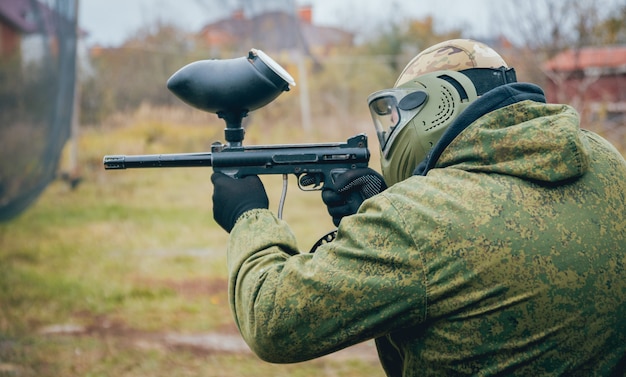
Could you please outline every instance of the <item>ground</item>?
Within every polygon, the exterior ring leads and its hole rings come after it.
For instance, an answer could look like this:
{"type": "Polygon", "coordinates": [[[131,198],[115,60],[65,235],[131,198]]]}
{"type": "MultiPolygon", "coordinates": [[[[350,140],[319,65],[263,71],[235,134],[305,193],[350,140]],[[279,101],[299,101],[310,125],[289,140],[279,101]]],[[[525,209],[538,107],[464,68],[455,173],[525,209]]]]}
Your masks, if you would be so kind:
{"type": "MultiPolygon", "coordinates": [[[[72,323],[63,323],[42,327],[39,331],[40,335],[51,336],[95,337],[109,340],[117,344],[123,344],[132,348],[161,350],[172,349],[186,349],[198,354],[231,353],[236,354],[252,354],[250,350],[239,333],[234,323],[228,326],[223,326],[214,332],[190,334],[166,331],[162,332],[152,332],[135,329],[120,320],[114,320],[104,317],[93,317],[83,321],[86,325],[80,325],[72,323]]],[[[227,284],[226,280],[217,280],[207,281],[200,279],[181,282],[170,281],[165,284],[180,294],[187,296],[209,296],[216,292],[225,292],[227,284]]],[[[361,359],[367,361],[378,360],[373,340],[334,353],[325,357],[334,358],[361,359]]],[[[163,284],[163,282],[152,282],[156,284],[163,284]]]]}

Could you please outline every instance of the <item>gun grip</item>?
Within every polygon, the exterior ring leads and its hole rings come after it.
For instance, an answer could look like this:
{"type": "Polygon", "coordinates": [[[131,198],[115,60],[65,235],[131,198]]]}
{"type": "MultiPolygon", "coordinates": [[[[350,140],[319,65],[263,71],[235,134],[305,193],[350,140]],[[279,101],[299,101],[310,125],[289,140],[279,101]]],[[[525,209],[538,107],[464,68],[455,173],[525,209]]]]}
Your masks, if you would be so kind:
{"type": "Polygon", "coordinates": [[[355,212],[365,200],[366,199],[367,199],[366,195],[360,190],[356,190],[349,195],[346,202],[350,207],[355,209],[355,212]]]}

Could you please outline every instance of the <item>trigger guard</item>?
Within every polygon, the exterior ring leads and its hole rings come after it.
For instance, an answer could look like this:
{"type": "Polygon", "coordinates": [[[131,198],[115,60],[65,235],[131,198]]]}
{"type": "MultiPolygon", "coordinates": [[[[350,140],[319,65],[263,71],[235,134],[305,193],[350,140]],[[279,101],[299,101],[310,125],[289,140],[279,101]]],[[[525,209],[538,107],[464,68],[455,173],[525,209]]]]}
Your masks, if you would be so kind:
{"type": "Polygon", "coordinates": [[[298,176],[298,185],[301,190],[306,191],[313,191],[320,190],[322,186],[323,181],[320,174],[306,173],[298,176]],[[313,183],[307,185],[303,184],[303,180],[308,178],[313,179],[313,183]]]}

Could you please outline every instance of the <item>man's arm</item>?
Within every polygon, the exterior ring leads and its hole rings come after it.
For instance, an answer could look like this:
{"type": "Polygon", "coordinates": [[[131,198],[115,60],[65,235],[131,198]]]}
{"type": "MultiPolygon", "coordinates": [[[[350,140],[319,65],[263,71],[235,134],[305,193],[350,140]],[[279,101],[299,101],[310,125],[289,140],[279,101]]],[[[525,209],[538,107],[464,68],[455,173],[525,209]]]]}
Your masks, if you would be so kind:
{"type": "Polygon", "coordinates": [[[280,363],[299,362],[324,355],[363,341],[381,336],[391,331],[412,326],[422,321],[425,315],[425,290],[423,268],[418,258],[409,258],[410,251],[415,249],[412,239],[402,227],[396,212],[386,199],[380,196],[365,203],[360,213],[343,219],[336,240],[322,246],[313,254],[299,254],[295,238],[286,223],[277,219],[269,210],[259,209],[246,212],[238,221],[232,231],[228,249],[229,279],[229,297],[236,322],[244,338],[257,355],[266,361],[280,363]]]}

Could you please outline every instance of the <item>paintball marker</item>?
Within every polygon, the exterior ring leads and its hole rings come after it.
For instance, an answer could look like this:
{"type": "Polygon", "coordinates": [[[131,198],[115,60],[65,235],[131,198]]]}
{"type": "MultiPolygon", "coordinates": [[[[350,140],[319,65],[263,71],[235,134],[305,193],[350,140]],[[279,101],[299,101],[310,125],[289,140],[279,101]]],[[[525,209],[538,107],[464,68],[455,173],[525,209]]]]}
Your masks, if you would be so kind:
{"type": "Polygon", "coordinates": [[[247,57],[233,59],[196,61],[181,68],[168,79],[167,86],[182,101],[195,108],[216,114],[226,122],[225,135],[226,143],[215,142],[210,152],[127,156],[121,155],[104,156],[104,169],[150,168],[159,167],[195,167],[210,166],[214,169],[237,179],[249,175],[283,174],[283,192],[279,206],[278,216],[282,218],[282,210],[287,187],[287,174],[294,174],[298,179],[298,186],[304,190],[318,190],[333,183],[335,177],[350,169],[367,167],[370,155],[367,145],[367,135],[361,134],[351,137],[345,142],[314,144],[295,144],[243,146],[244,132],[241,120],[250,112],[266,105],[275,99],[284,91],[289,91],[289,85],[295,85],[293,77],[261,50],[251,49],[247,57]]]}

